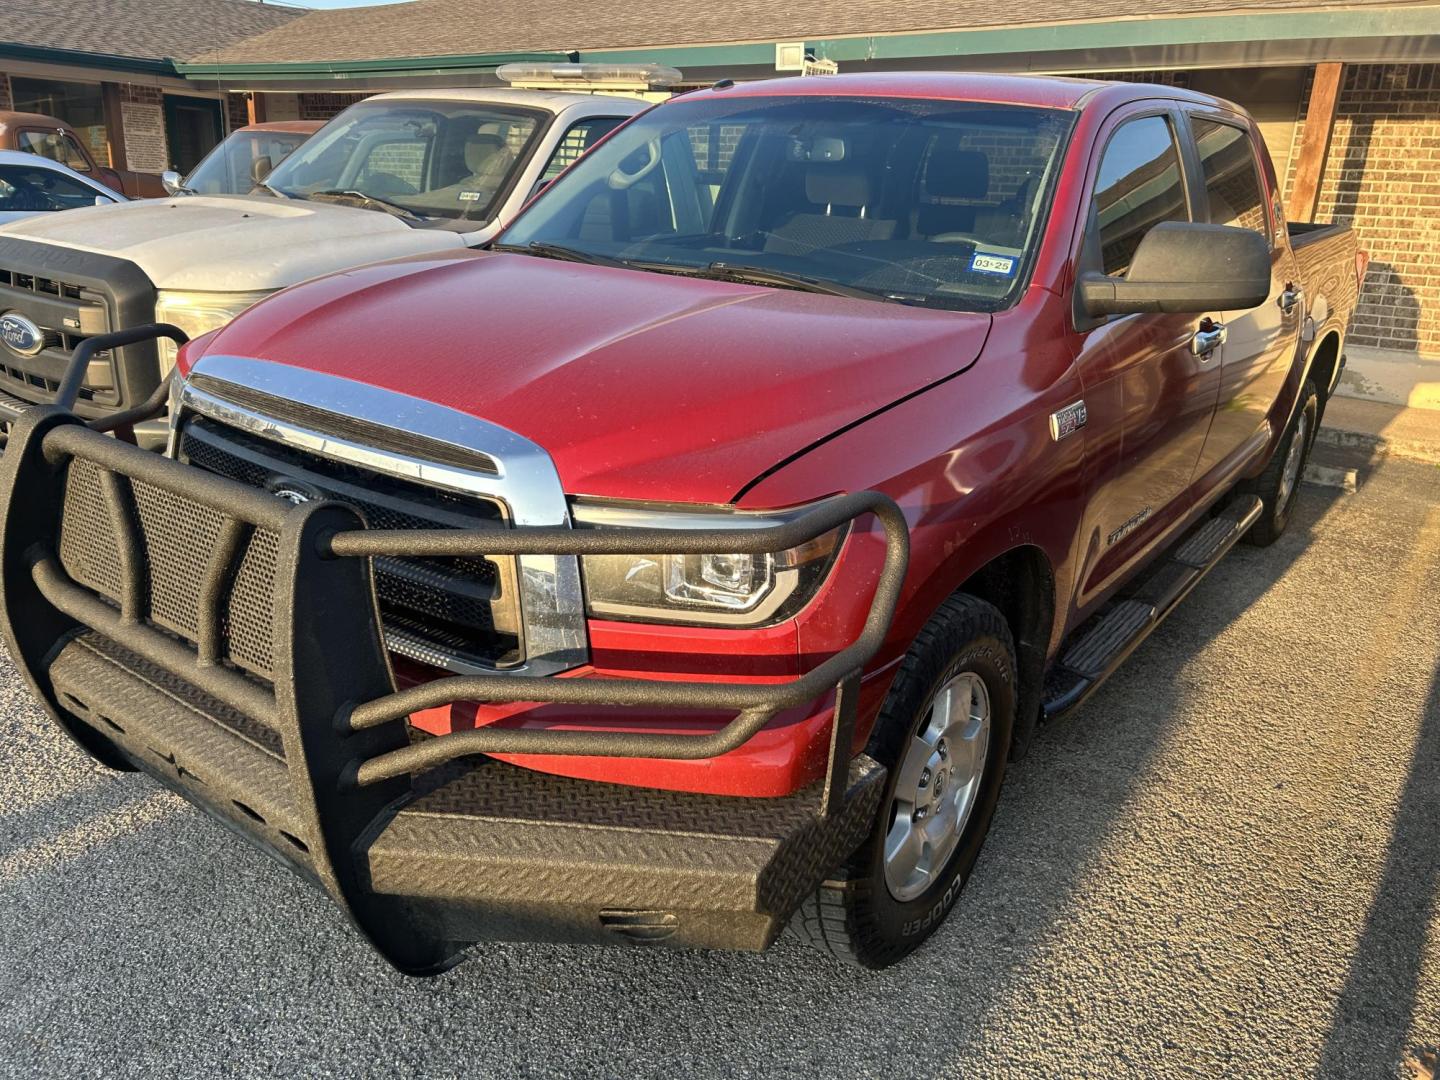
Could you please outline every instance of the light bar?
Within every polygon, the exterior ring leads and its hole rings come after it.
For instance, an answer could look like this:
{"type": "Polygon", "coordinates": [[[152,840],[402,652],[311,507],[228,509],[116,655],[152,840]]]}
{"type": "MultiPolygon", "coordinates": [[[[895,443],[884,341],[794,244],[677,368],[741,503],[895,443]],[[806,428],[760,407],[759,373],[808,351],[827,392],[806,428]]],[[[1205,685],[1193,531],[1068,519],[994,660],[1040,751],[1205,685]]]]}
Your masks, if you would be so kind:
{"type": "Polygon", "coordinates": [[[507,63],[496,69],[496,76],[502,81],[513,84],[523,83],[532,85],[542,83],[567,84],[589,83],[594,84],[613,83],[639,84],[654,87],[670,87],[680,82],[684,75],[677,69],[654,63],[624,64],[574,63],[546,64],[542,63],[507,63]]]}

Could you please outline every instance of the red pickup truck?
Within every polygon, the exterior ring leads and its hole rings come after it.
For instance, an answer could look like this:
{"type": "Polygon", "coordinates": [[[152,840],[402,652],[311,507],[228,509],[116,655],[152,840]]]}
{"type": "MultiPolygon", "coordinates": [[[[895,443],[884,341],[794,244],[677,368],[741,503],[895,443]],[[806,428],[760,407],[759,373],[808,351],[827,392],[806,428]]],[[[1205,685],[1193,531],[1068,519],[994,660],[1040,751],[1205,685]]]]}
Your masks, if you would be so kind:
{"type": "MultiPolygon", "coordinates": [[[[182,350],[169,397],[170,447],[163,458],[91,430],[61,404],[31,409],[17,425],[0,470],[0,610],[9,651],[56,722],[105,764],[148,772],[323,887],[384,956],[409,973],[441,970],[475,940],[507,938],[764,949],[787,924],[823,949],[866,967],[896,962],[936,929],[971,871],[994,812],[1007,762],[1024,751],[1038,723],[1082,702],[1241,537],[1268,544],[1285,530],[1308,449],[1336,378],[1364,260],[1343,227],[1288,231],[1258,130],[1235,105],[1172,88],[1036,78],[898,73],[721,85],[659,105],[618,129],[541,194],[489,253],[436,254],[349,271],[283,291],[182,350]]],[[[90,424],[123,433],[132,414],[90,424]]]]}
{"type": "Polygon", "coordinates": [[[128,170],[122,171],[99,165],[90,151],[74,129],[60,119],[41,114],[7,111],[0,111],[0,148],[32,153],[61,163],[98,181],[106,186],[131,198],[162,198],[166,193],[159,175],[128,170]]]}

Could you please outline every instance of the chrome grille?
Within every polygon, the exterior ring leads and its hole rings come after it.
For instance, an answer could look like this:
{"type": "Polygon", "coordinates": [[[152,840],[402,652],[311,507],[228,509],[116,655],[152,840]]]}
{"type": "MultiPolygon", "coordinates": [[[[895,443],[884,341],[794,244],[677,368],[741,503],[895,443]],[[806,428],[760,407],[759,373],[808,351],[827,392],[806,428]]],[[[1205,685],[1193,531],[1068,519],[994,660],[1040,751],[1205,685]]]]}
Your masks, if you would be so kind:
{"type": "MultiPolygon", "coordinates": [[[[520,614],[514,559],[436,557],[411,559],[386,558],[374,560],[376,590],[389,647],[396,653],[424,663],[460,671],[512,666],[521,660],[520,614]]],[[[191,414],[184,418],[178,442],[178,458],[203,469],[265,490],[288,489],[293,496],[333,498],[356,509],[371,527],[389,529],[506,528],[503,510],[497,502],[445,491],[278,443],[211,418],[191,414]]]]}

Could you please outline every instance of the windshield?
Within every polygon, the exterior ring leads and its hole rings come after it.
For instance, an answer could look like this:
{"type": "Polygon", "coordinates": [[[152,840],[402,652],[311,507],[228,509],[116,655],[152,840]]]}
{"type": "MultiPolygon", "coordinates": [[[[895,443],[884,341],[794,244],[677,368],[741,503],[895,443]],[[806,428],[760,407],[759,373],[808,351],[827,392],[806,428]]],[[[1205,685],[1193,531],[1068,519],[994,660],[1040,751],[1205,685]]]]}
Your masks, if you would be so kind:
{"type": "Polygon", "coordinates": [[[232,134],[207,155],[185,180],[185,187],[195,193],[208,195],[249,193],[276,166],[307,140],[308,135],[301,132],[269,131],[242,131],[232,134]]]}
{"type": "Polygon", "coordinates": [[[397,208],[413,224],[431,221],[483,224],[493,216],[532,152],[546,113],[479,102],[379,101],[352,106],[309,140],[270,175],[266,185],[287,197],[351,199],[355,205],[397,208]]]}
{"type": "Polygon", "coordinates": [[[2,165],[0,169],[0,213],[21,212],[56,211],[96,205],[98,192],[79,180],[45,167],[2,165]]]}
{"type": "Polygon", "coordinates": [[[32,153],[67,166],[79,172],[90,172],[89,162],[73,138],[66,132],[28,129],[18,132],[17,147],[20,151],[32,153]]]}
{"type": "Polygon", "coordinates": [[[1060,149],[1074,114],[1053,110],[947,101],[849,98],[715,98],[667,103],[635,119],[582,159],[505,232],[502,248],[536,245],[534,253],[622,262],[643,269],[727,277],[963,310],[992,310],[1014,301],[1040,233],[1060,149]]]}

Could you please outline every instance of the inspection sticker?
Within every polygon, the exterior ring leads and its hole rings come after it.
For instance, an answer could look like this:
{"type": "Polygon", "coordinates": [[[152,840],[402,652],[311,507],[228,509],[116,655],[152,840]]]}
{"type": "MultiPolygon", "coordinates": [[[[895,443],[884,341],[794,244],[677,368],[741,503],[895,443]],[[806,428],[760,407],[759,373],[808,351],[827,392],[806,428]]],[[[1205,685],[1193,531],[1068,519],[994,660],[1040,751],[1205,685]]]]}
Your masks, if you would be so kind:
{"type": "Polygon", "coordinates": [[[983,252],[978,250],[973,253],[970,269],[973,271],[1011,276],[1014,271],[1016,261],[1013,257],[983,252]]]}
{"type": "Polygon", "coordinates": [[[480,201],[482,193],[478,191],[461,191],[458,196],[459,200],[469,202],[480,201]]]}

